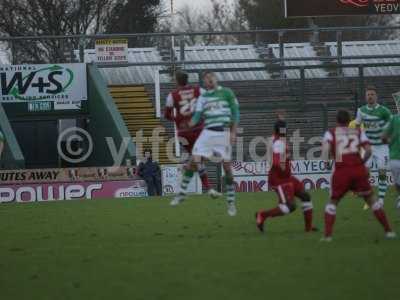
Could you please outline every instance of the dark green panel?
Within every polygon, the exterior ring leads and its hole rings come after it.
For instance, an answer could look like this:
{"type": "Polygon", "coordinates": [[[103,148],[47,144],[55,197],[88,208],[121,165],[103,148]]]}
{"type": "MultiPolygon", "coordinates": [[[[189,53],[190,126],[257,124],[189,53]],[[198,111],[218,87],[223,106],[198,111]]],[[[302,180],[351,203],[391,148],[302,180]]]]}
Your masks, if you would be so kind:
{"type": "Polygon", "coordinates": [[[25,161],[23,155],[12,128],[8,118],[4,110],[2,105],[0,103],[0,128],[4,135],[5,139],[5,149],[3,154],[0,160],[0,167],[7,169],[19,169],[25,167],[25,161]]]}
{"type": "Polygon", "coordinates": [[[24,117],[31,117],[52,116],[56,117],[63,116],[75,116],[84,115],[88,113],[88,108],[89,106],[88,101],[82,101],[82,106],[80,110],[54,110],[54,102],[44,101],[36,101],[36,103],[45,102],[43,103],[49,102],[51,106],[50,110],[31,110],[32,106],[29,102],[15,103],[4,103],[3,105],[4,109],[9,117],[9,118],[16,119],[24,117]]]}
{"type": "Polygon", "coordinates": [[[89,102],[90,122],[88,128],[94,142],[94,151],[88,162],[89,165],[94,166],[110,166],[114,163],[106,141],[106,137],[111,137],[118,150],[124,138],[130,139],[124,159],[128,159],[135,160],[135,146],[131,138],[128,130],[110,94],[106,83],[95,65],[88,65],[88,94],[89,102]]]}

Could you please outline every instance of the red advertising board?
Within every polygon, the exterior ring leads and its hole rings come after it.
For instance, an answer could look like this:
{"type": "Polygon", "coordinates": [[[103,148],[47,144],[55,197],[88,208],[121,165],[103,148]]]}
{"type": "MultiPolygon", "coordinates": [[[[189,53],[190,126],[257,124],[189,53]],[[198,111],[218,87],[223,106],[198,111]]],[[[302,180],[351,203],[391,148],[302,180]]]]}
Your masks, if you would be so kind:
{"type": "Polygon", "coordinates": [[[307,17],[330,16],[340,16],[363,15],[400,14],[400,0],[322,0],[285,0],[285,17],[307,17]]]}
{"type": "Polygon", "coordinates": [[[147,190],[146,183],[138,176],[135,167],[94,167],[92,168],[40,169],[10,170],[0,170],[0,203],[21,202],[32,202],[55,201],[81,199],[98,199],[104,198],[109,199],[116,198],[147,197],[147,190]]]}
{"type": "Polygon", "coordinates": [[[0,185],[0,203],[6,203],[17,202],[21,203],[55,201],[89,199],[103,199],[122,198],[143,197],[147,196],[145,181],[139,180],[126,180],[124,181],[101,181],[91,182],[87,181],[77,182],[65,182],[43,183],[28,183],[4,185],[0,185]]]}

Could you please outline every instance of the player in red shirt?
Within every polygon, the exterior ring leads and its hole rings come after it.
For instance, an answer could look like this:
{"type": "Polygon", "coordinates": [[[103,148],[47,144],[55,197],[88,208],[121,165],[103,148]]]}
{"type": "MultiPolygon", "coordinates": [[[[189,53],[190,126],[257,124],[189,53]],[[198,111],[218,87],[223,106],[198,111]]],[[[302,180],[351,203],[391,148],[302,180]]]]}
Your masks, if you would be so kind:
{"type": "Polygon", "coordinates": [[[365,164],[372,154],[370,143],[364,132],[358,128],[354,129],[348,128],[351,119],[348,111],[344,110],[340,110],[337,114],[337,126],[326,133],[323,140],[323,153],[325,158],[332,157],[335,161],[333,174],[331,180],[331,198],[325,209],[325,233],[323,241],[332,241],[332,236],[333,228],[336,218],[336,210],[338,204],[348,191],[352,191],[360,196],[364,198],[365,202],[371,207],[376,218],[380,222],[384,228],[387,238],[393,238],[397,235],[392,231],[382,205],[376,198],[369,182],[369,174],[365,164]],[[361,148],[365,151],[364,157],[361,154],[361,148]]]}
{"type": "MultiPolygon", "coordinates": [[[[204,123],[202,122],[192,128],[189,127],[189,123],[193,115],[195,105],[198,98],[201,94],[201,88],[198,86],[193,86],[188,84],[188,74],[179,70],[175,75],[175,79],[177,84],[177,89],[173,90],[168,96],[166,101],[166,105],[164,113],[164,117],[169,120],[175,122],[180,142],[190,156],[191,156],[193,147],[204,127],[204,123]]],[[[198,171],[203,187],[211,197],[217,197],[221,194],[211,188],[206,170],[204,165],[200,165],[198,171]]],[[[185,169],[188,169],[189,166],[185,166],[185,169]]]]}
{"type": "Polygon", "coordinates": [[[272,165],[269,173],[268,182],[270,187],[277,192],[279,200],[279,204],[277,207],[267,211],[266,210],[262,210],[256,213],[256,223],[258,228],[262,233],[264,230],[264,224],[267,219],[290,214],[296,210],[295,197],[299,197],[302,203],[305,225],[305,232],[317,231],[313,224],[313,206],[310,195],[306,192],[302,183],[291,174],[291,163],[290,163],[288,147],[286,140],[286,134],[287,128],[286,123],[282,118],[275,123],[272,150],[272,165]]]}

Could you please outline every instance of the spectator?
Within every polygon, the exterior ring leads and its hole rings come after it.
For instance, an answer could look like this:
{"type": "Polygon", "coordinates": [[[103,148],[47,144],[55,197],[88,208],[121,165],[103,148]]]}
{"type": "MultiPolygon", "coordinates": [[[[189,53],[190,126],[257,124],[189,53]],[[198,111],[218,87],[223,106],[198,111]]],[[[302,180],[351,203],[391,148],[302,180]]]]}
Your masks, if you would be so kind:
{"type": "Polygon", "coordinates": [[[147,185],[148,196],[161,196],[162,194],[161,175],[161,171],[160,167],[158,163],[152,160],[152,156],[150,151],[145,151],[144,157],[145,161],[139,164],[139,170],[138,174],[143,178],[147,185]]]}

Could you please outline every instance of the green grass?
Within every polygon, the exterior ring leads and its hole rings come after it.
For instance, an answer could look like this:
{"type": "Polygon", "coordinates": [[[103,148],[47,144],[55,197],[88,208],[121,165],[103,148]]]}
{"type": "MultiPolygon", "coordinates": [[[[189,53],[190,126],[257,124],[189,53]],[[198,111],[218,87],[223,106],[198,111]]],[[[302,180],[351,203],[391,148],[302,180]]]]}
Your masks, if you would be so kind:
{"type": "MultiPolygon", "coordinates": [[[[0,205],[0,299],[31,299],[35,300],[52,299],[227,299],[353,299],[397,299],[399,295],[398,277],[400,270],[400,240],[384,241],[382,230],[372,217],[370,212],[364,212],[360,201],[350,195],[339,207],[334,242],[327,244],[318,242],[321,234],[303,234],[303,219],[300,210],[290,216],[271,220],[267,226],[267,233],[263,235],[256,231],[253,218],[254,212],[263,207],[271,207],[276,205],[275,195],[270,193],[239,194],[239,215],[233,219],[226,215],[224,200],[217,201],[202,197],[192,197],[180,207],[174,208],[169,207],[167,198],[146,200],[140,199],[95,201],[91,200],[50,203],[0,205]]],[[[316,225],[323,229],[323,208],[328,195],[324,192],[313,192],[316,225]]],[[[394,228],[400,229],[398,215],[394,208],[394,192],[387,196],[387,210],[394,228]]]]}

